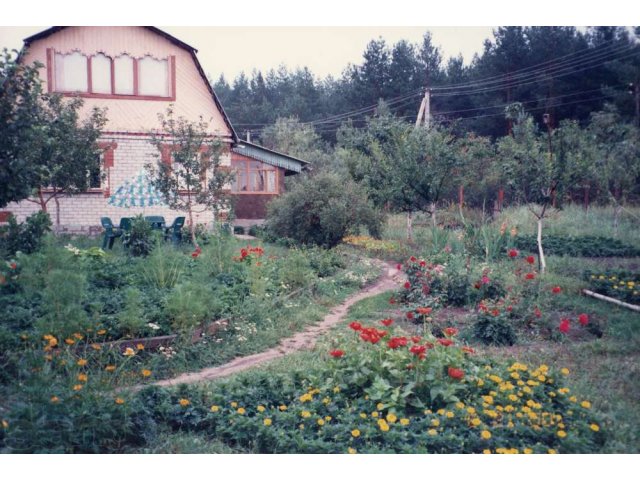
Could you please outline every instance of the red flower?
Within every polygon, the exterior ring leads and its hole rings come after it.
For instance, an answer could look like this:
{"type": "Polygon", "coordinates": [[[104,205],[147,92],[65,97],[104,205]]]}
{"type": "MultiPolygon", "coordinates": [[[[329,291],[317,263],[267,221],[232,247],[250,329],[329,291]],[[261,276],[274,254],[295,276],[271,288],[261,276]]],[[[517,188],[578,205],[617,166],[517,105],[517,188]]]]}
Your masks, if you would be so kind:
{"type": "Polygon", "coordinates": [[[568,333],[568,332],[570,328],[570,320],[566,318],[565,318],[561,320],[559,327],[560,332],[564,334],[568,333]]]}
{"type": "Polygon", "coordinates": [[[432,312],[432,308],[430,307],[418,307],[416,310],[417,313],[421,315],[428,315],[432,312]]]}
{"type": "Polygon", "coordinates": [[[397,264],[396,266],[397,270],[401,270],[402,269],[402,265],[401,264],[397,264]]]}
{"type": "Polygon", "coordinates": [[[579,323],[583,326],[585,326],[588,324],[589,320],[588,315],[583,313],[584,314],[580,314],[578,318],[579,319],[579,323]]]}
{"type": "Polygon", "coordinates": [[[525,260],[526,260],[527,263],[532,265],[533,264],[535,263],[535,258],[532,256],[527,256],[525,260]]]}
{"type": "Polygon", "coordinates": [[[525,277],[527,280],[531,280],[535,279],[535,273],[531,272],[528,272],[525,277]]]}
{"type": "Polygon", "coordinates": [[[195,250],[196,252],[200,254],[202,251],[201,247],[199,245],[195,250]]]}
{"type": "Polygon", "coordinates": [[[518,256],[518,251],[515,249],[511,249],[508,251],[508,255],[510,258],[514,258],[518,256]]]}
{"type": "Polygon", "coordinates": [[[464,372],[462,370],[452,367],[448,367],[448,375],[452,378],[457,380],[461,380],[464,376],[464,372]]]}
{"type": "Polygon", "coordinates": [[[407,341],[406,337],[392,337],[387,343],[388,347],[392,349],[395,349],[402,346],[406,346],[407,345],[407,341]]]}
{"type": "Polygon", "coordinates": [[[242,248],[240,251],[241,260],[247,257],[249,253],[247,250],[247,249],[242,248]]]}
{"type": "Polygon", "coordinates": [[[487,284],[490,283],[490,278],[485,275],[483,275],[481,279],[481,283],[483,284],[487,284]]]}
{"type": "Polygon", "coordinates": [[[559,286],[554,286],[552,289],[552,293],[555,294],[557,294],[561,292],[561,287],[559,286]]]}
{"type": "Polygon", "coordinates": [[[393,296],[391,298],[390,296],[389,303],[390,304],[395,304],[396,302],[393,296]]]}
{"type": "Polygon", "coordinates": [[[337,349],[329,352],[332,357],[337,358],[341,358],[345,353],[343,350],[337,349]]]}
{"type": "Polygon", "coordinates": [[[418,356],[421,355],[425,354],[426,350],[426,346],[422,345],[414,345],[409,349],[411,353],[418,356]]]}
{"type": "Polygon", "coordinates": [[[9,266],[10,266],[11,269],[15,270],[17,268],[17,264],[15,262],[11,262],[9,266]]]}
{"type": "Polygon", "coordinates": [[[509,312],[513,311],[512,310],[512,306],[509,306],[505,309],[509,312]]]}
{"type": "Polygon", "coordinates": [[[415,344],[419,343],[422,339],[421,337],[417,336],[413,336],[412,338],[411,336],[411,341],[415,344]]]}
{"type": "Polygon", "coordinates": [[[386,336],[388,332],[383,330],[375,330],[376,334],[381,338],[385,337],[386,336]]]}
{"type": "Polygon", "coordinates": [[[412,320],[414,319],[414,315],[413,312],[407,312],[406,315],[407,319],[412,320]]]}
{"type": "Polygon", "coordinates": [[[448,327],[444,329],[444,331],[445,335],[449,337],[454,336],[460,331],[456,328],[452,327],[448,327]]]}
{"type": "Polygon", "coordinates": [[[420,267],[425,267],[426,265],[426,261],[422,260],[419,263],[420,267]]]}
{"type": "Polygon", "coordinates": [[[462,351],[466,353],[471,354],[475,353],[475,350],[473,348],[465,346],[463,346],[462,349],[462,351]]]}
{"type": "Polygon", "coordinates": [[[193,251],[195,252],[192,252],[191,256],[194,258],[197,258],[199,256],[199,252],[197,251],[193,251]]]}
{"type": "Polygon", "coordinates": [[[423,285],[422,289],[422,293],[426,295],[428,295],[430,292],[430,286],[428,285],[423,285]]]}
{"type": "Polygon", "coordinates": [[[362,330],[362,325],[358,322],[351,322],[348,327],[355,331],[359,331],[362,330]]]}
{"type": "Polygon", "coordinates": [[[534,311],[534,315],[538,318],[542,317],[541,316],[541,311],[536,307],[534,311]]]}
{"type": "Polygon", "coordinates": [[[411,256],[409,260],[413,263],[417,261],[416,257],[415,256],[411,256]]]}
{"type": "Polygon", "coordinates": [[[404,288],[406,289],[410,289],[411,287],[411,285],[409,281],[408,281],[404,283],[404,288]]]}
{"type": "Polygon", "coordinates": [[[500,313],[501,312],[497,309],[493,309],[491,312],[491,313],[494,317],[499,315],[500,313]]]}
{"type": "Polygon", "coordinates": [[[382,324],[387,327],[394,323],[393,319],[385,319],[381,321],[382,324]]]}
{"type": "Polygon", "coordinates": [[[450,339],[446,338],[440,338],[436,341],[438,341],[438,343],[446,347],[451,346],[453,343],[454,342],[450,339]]]}

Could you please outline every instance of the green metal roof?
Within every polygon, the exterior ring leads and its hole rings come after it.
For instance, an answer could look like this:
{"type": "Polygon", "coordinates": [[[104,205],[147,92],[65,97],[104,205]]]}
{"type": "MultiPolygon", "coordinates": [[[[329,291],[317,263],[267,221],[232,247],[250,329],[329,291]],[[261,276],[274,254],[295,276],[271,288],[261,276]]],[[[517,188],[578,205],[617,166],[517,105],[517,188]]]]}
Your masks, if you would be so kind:
{"type": "Polygon", "coordinates": [[[300,173],[309,162],[277,152],[273,151],[261,146],[256,145],[252,143],[244,141],[240,141],[231,148],[233,152],[265,163],[274,166],[286,169],[293,172],[300,173]]]}

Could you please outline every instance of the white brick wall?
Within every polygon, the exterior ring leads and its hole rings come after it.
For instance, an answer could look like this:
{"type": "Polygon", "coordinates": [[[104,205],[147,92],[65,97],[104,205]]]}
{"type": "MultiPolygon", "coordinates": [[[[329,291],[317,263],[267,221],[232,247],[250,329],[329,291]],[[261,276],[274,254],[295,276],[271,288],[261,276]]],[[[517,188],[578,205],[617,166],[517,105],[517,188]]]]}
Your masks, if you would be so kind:
{"type": "MultiPolygon", "coordinates": [[[[105,216],[110,218],[116,226],[122,217],[131,217],[138,214],[163,216],[169,225],[178,215],[188,217],[187,212],[182,212],[159,206],[123,208],[108,205],[108,200],[102,192],[92,192],[59,198],[60,207],[59,230],[64,231],[96,234],[100,233],[100,217],[105,216]]],[[[154,161],[157,150],[145,137],[122,134],[105,137],[101,141],[117,143],[117,147],[114,152],[114,166],[109,169],[110,183],[110,193],[112,194],[127,180],[131,180],[143,169],[145,164],[154,161]]],[[[4,210],[9,211],[21,221],[31,214],[39,210],[39,205],[28,201],[9,204],[4,210]]],[[[211,223],[214,219],[213,212],[206,211],[201,213],[194,213],[194,223],[211,223]]],[[[54,224],[56,224],[56,205],[52,199],[47,207],[54,224]]],[[[230,165],[230,159],[227,155],[223,160],[223,164],[230,165]]],[[[195,210],[204,210],[201,206],[195,210]]]]}

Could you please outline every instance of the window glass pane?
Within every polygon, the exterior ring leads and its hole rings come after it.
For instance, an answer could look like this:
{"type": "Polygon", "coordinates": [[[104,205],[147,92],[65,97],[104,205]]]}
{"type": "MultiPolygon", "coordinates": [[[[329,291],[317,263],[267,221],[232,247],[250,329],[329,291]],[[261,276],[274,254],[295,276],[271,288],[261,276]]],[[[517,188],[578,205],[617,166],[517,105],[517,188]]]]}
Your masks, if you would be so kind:
{"type": "Polygon", "coordinates": [[[139,94],[142,95],[169,97],[169,77],[168,60],[157,60],[148,56],[138,61],[139,83],[139,94]]]}
{"type": "Polygon", "coordinates": [[[92,93],[98,93],[111,94],[111,59],[102,54],[97,55],[92,57],[91,68],[92,66],[92,93]]]}
{"type": "Polygon", "coordinates": [[[132,58],[126,55],[118,57],[114,60],[115,78],[115,94],[134,95],[134,78],[133,73],[134,63],[132,58]]]}
{"type": "Polygon", "coordinates": [[[266,189],[268,193],[276,193],[276,172],[274,171],[267,171],[266,173],[267,185],[267,189],[266,189]]]}
{"type": "Polygon", "coordinates": [[[75,52],[67,55],[55,54],[55,83],[57,91],[68,92],[88,92],[87,58],[79,52],[75,52]]]}

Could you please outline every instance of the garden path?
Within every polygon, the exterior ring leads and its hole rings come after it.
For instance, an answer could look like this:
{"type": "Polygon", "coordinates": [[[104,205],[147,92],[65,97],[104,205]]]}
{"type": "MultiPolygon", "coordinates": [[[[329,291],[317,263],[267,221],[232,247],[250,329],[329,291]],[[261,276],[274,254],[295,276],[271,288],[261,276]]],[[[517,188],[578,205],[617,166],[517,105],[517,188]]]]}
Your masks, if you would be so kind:
{"type": "Polygon", "coordinates": [[[286,338],[277,346],[263,352],[235,359],[228,363],[194,372],[182,374],[174,378],[158,381],[153,385],[162,386],[175,386],[181,384],[190,384],[214,379],[227,376],[258,366],[275,359],[300,350],[313,348],[318,338],[343,319],[352,305],[366,298],[397,289],[399,284],[405,281],[404,274],[391,265],[380,261],[376,261],[383,269],[383,273],[375,282],[349,297],[342,303],[331,310],[320,323],[309,327],[291,337],[286,338]]]}

